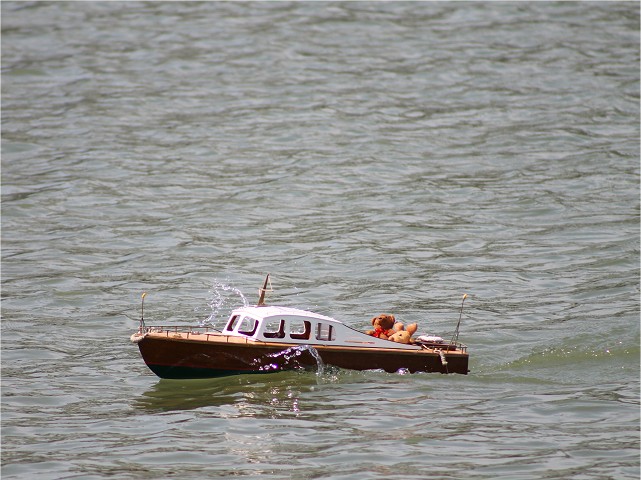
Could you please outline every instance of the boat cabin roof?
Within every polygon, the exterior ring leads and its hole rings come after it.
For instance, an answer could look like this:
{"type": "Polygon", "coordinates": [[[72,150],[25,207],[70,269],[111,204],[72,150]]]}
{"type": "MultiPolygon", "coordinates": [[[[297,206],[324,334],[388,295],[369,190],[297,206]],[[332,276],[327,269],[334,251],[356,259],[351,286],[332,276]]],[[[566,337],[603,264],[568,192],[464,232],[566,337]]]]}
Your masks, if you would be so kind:
{"type": "Polygon", "coordinates": [[[420,349],[419,347],[392,342],[374,337],[354,329],[335,319],[327,316],[304,310],[289,307],[260,305],[262,306],[247,306],[234,309],[231,313],[229,321],[223,331],[226,335],[247,337],[259,341],[295,344],[373,347],[381,347],[397,349],[420,349]]]}
{"type": "Polygon", "coordinates": [[[247,306],[234,309],[232,315],[237,314],[248,315],[258,320],[263,320],[272,317],[290,316],[305,317],[312,319],[321,320],[332,323],[333,322],[342,324],[342,322],[330,317],[304,310],[291,307],[275,306],[247,306]]]}

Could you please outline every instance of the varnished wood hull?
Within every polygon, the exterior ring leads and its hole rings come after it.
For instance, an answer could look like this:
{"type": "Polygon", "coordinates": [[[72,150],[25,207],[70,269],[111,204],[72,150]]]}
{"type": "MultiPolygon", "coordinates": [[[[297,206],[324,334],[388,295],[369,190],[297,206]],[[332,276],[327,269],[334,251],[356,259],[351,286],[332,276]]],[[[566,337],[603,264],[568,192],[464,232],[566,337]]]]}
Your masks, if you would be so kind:
{"type": "Polygon", "coordinates": [[[232,337],[197,335],[186,336],[155,334],[148,334],[137,341],[142,357],[149,368],[161,378],[185,379],[190,378],[207,378],[241,374],[271,373],[284,370],[311,369],[328,366],[357,370],[382,370],[393,373],[402,369],[411,373],[426,372],[468,374],[468,354],[458,349],[440,352],[436,349],[404,350],[381,348],[346,347],[320,345],[313,347],[273,343],[255,342],[232,337]]]}

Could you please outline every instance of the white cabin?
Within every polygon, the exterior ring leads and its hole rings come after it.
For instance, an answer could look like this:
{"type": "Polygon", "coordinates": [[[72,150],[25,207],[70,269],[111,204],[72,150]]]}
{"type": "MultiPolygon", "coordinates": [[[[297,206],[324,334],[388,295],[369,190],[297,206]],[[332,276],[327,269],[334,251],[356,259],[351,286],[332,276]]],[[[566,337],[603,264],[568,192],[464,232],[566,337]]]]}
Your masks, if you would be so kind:
{"type": "Polygon", "coordinates": [[[222,333],[226,335],[240,336],[263,342],[280,343],[300,345],[327,345],[361,347],[369,347],[416,350],[421,348],[414,345],[406,345],[376,338],[354,329],[333,318],[308,311],[288,307],[270,306],[250,306],[233,309],[230,318],[222,333]]]}

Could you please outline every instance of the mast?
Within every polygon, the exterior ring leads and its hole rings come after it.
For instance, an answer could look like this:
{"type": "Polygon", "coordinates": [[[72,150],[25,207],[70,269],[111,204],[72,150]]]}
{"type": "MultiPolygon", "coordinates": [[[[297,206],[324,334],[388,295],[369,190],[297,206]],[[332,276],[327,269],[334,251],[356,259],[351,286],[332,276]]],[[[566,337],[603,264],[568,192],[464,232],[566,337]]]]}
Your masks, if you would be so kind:
{"type": "Polygon", "coordinates": [[[140,333],[144,333],[145,324],[144,321],[144,301],[145,297],[147,294],[147,292],[143,292],[141,296],[141,309],[140,328],[140,333]]]}
{"type": "Polygon", "coordinates": [[[456,346],[456,342],[458,342],[459,331],[461,320],[464,302],[467,297],[467,294],[464,294],[462,298],[460,313],[459,319],[456,328],[455,332],[450,343],[450,348],[452,345],[456,346]]]}
{"type": "MultiPolygon", "coordinates": [[[[269,280],[270,274],[267,274],[262,288],[259,289],[259,299],[257,305],[258,306],[263,306],[265,305],[264,301],[265,297],[265,294],[267,290],[267,286],[269,282],[269,280]]],[[[271,287],[270,290],[271,292],[271,287]]]]}

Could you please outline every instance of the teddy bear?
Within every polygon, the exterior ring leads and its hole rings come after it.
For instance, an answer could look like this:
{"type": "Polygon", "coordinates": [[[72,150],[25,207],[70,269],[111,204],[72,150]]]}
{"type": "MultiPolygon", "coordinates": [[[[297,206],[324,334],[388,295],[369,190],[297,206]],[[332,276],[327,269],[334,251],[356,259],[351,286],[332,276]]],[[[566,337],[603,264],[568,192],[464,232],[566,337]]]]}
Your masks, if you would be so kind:
{"type": "Polygon", "coordinates": [[[371,322],[375,330],[370,330],[366,331],[367,334],[372,336],[386,340],[396,332],[395,327],[396,323],[394,315],[388,314],[381,314],[371,319],[371,322]]]}
{"type": "MultiPolygon", "coordinates": [[[[399,343],[408,344],[412,341],[411,340],[412,335],[417,331],[417,324],[413,323],[404,328],[402,324],[400,324],[400,329],[387,338],[392,341],[399,343]]],[[[396,329],[396,325],[393,327],[396,329]]]]}

